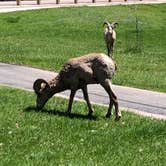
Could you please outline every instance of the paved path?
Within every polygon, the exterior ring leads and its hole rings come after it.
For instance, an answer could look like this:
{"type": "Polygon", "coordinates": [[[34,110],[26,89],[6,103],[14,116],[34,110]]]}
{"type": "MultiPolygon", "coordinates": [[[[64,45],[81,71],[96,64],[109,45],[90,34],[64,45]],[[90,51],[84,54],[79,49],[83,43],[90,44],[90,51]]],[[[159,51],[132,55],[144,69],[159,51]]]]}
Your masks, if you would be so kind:
{"type": "Polygon", "coordinates": [[[32,10],[48,8],[66,7],[75,6],[102,6],[121,5],[119,4],[123,5],[138,4],[151,4],[166,3],[166,0],[141,0],[143,1],[137,0],[127,0],[127,2],[126,2],[123,0],[112,0],[112,2],[108,2],[108,0],[96,0],[96,3],[92,3],[92,0],[78,0],[78,3],[76,4],[74,4],[74,0],[61,0],[60,3],[61,4],[56,4],[56,1],[54,0],[41,0],[41,5],[36,5],[36,0],[27,0],[29,1],[24,0],[26,1],[21,1],[21,5],[19,6],[16,5],[16,1],[0,1],[0,13],[7,12],[19,11],[28,10],[32,10]]]}
{"type": "MultiPolygon", "coordinates": [[[[124,108],[130,111],[131,110],[137,113],[142,114],[149,116],[156,116],[159,118],[166,119],[166,93],[161,93],[138,89],[114,85],[112,85],[112,88],[118,97],[120,105],[120,107],[126,107],[124,108]]],[[[42,70],[33,68],[15,65],[6,64],[4,63],[0,63],[0,84],[2,85],[6,85],[25,89],[30,90],[32,90],[32,86],[34,81],[38,78],[43,78],[47,80],[51,79],[57,75],[57,73],[42,70]]],[[[92,102],[100,104],[108,105],[109,101],[108,96],[104,90],[100,85],[89,85],[88,88],[90,99],[92,102]]],[[[82,93],[81,91],[78,91],[76,95],[77,99],[81,99],[83,98],[82,93]]],[[[64,91],[66,92],[60,93],[60,95],[65,96],[69,96],[69,91],[64,91]]]]}
{"type": "MultiPolygon", "coordinates": [[[[161,118],[166,120],[166,94],[133,88],[112,85],[113,89],[117,95],[120,103],[120,107],[124,107],[130,111],[130,110],[143,115],[161,118]]],[[[61,0],[61,3],[57,5],[54,0],[41,0],[41,5],[36,5],[36,1],[27,1],[22,1],[20,6],[16,6],[16,1],[0,1],[0,13],[27,10],[33,10],[45,8],[67,7],[70,6],[101,6],[116,5],[123,4],[121,5],[136,4],[151,4],[166,3],[166,0],[141,0],[143,1],[135,0],[128,0],[126,3],[122,0],[112,0],[112,2],[108,3],[107,0],[96,0],[97,3],[91,3],[91,0],[78,0],[78,4],[73,3],[74,0],[61,0]]],[[[36,78],[42,78],[49,79],[56,76],[56,73],[41,70],[27,67],[6,64],[0,63],[0,84],[2,85],[15,86],[13,87],[23,88],[28,90],[32,90],[32,84],[36,78]]],[[[103,88],[98,85],[90,85],[88,87],[90,95],[90,99],[95,103],[108,105],[108,97],[103,88]]],[[[82,99],[82,94],[79,90],[75,97],[82,99]]],[[[69,96],[69,91],[64,92],[59,95],[65,96],[69,96]]]]}

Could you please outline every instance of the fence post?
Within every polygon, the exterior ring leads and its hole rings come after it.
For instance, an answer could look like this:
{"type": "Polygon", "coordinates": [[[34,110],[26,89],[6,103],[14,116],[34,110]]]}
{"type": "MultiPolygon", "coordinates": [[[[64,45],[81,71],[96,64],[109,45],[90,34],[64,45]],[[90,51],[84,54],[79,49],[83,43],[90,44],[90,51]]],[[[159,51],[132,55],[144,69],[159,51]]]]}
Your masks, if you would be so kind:
{"type": "Polygon", "coordinates": [[[59,4],[60,0],[56,0],[56,4],[59,4]]]}
{"type": "Polygon", "coordinates": [[[92,3],[95,3],[96,1],[97,0],[92,0],[92,3]]]}
{"type": "Polygon", "coordinates": [[[40,5],[41,4],[41,0],[37,0],[37,5],[40,5]]]}
{"type": "Polygon", "coordinates": [[[16,0],[17,5],[20,5],[21,0],[16,0]]]}
{"type": "Polygon", "coordinates": [[[108,0],[108,2],[111,2],[113,0],[108,0]]]}
{"type": "Polygon", "coordinates": [[[79,0],[74,0],[74,3],[77,3],[78,1],[79,0]]]}

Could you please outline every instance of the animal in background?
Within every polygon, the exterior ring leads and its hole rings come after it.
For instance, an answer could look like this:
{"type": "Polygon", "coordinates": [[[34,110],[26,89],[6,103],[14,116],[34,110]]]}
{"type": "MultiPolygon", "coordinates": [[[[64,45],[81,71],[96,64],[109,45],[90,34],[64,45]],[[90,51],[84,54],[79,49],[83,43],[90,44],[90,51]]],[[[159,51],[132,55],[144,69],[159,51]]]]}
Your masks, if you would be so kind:
{"type": "Polygon", "coordinates": [[[115,28],[117,27],[118,23],[116,22],[111,23],[107,21],[105,22],[104,22],[103,26],[105,27],[104,30],[104,38],[106,43],[107,49],[107,53],[109,57],[113,58],[114,44],[116,39],[116,35],[115,28]]]}

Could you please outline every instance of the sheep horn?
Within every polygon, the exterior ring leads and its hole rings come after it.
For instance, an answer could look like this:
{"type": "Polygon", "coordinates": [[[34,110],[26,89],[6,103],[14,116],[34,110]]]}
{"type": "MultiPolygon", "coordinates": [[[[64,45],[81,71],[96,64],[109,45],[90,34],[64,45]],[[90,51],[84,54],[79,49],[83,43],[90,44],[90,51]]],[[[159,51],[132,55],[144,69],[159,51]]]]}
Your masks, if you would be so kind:
{"type": "Polygon", "coordinates": [[[118,23],[117,22],[113,22],[111,25],[113,29],[117,27],[118,23]]]}
{"type": "Polygon", "coordinates": [[[47,86],[49,86],[47,82],[43,79],[38,79],[34,82],[33,87],[33,88],[36,94],[40,94],[41,89],[43,89],[47,86]]]}
{"type": "Polygon", "coordinates": [[[103,26],[107,25],[108,26],[111,24],[107,21],[103,23],[103,26]]]}

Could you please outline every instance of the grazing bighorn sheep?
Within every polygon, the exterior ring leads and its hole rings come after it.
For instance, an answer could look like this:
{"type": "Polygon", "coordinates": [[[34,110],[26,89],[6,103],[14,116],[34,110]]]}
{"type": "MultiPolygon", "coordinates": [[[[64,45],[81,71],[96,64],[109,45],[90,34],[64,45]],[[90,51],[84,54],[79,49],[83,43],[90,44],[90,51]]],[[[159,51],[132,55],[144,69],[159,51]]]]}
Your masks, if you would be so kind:
{"type": "Polygon", "coordinates": [[[101,84],[104,88],[108,94],[109,96],[110,101],[108,111],[106,115],[106,117],[110,117],[111,115],[111,111],[114,104],[115,108],[116,116],[117,121],[121,117],[121,113],[118,107],[118,103],[117,98],[111,89],[111,80],[115,72],[115,65],[113,60],[106,55],[104,54],[97,53],[93,53],[91,54],[85,55],[80,57],[74,58],[69,59],[64,65],[63,68],[56,77],[52,80],[48,82],[42,79],[37,79],[34,83],[33,87],[36,94],[37,94],[37,98],[36,102],[37,106],[38,109],[42,109],[49,98],[50,98],[56,93],[69,89],[71,90],[71,92],[68,106],[67,113],[70,114],[71,112],[72,105],[75,94],[78,89],[82,89],[84,97],[85,101],[86,100],[89,111],[88,115],[92,115],[93,111],[93,110],[90,103],[87,90],[87,85],[90,84],[101,84]]]}
{"type": "Polygon", "coordinates": [[[119,23],[113,22],[114,23],[104,22],[103,26],[105,26],[104,34],[104,38],[107,46],[108,55],[109,57],[113,57],[113,51],[114,43],[116,39],[116,33],[114,29],[115,29],[118,24],[119,23]]]}

